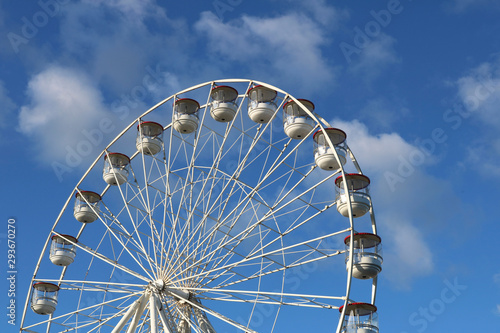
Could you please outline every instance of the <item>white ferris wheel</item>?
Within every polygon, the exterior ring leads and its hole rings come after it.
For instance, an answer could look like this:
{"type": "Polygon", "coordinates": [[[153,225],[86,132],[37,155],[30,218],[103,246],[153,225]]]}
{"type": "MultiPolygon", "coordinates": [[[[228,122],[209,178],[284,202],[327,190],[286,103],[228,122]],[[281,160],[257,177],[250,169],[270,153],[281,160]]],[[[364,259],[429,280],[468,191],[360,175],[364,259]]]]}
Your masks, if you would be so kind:
{"type": "Polygon", "coordinates": [[[331,332],[378,332],[376,306],[377,275],[381,270],[381,248],[369,188],[370,179],[363,174],[347,143],[345,132],[331,126],[315,112],[313,102],[297,99],[281,89],[262,82],[242,79],[228,79],[203,83],[178,92],[149,109],[128,126],[104,149],[74,188],[51,229],[31,280],[21,322],[21,332],[267,332],[296,331],[303,327],[313,330],[318,322],[328,323],[331,332]]]}

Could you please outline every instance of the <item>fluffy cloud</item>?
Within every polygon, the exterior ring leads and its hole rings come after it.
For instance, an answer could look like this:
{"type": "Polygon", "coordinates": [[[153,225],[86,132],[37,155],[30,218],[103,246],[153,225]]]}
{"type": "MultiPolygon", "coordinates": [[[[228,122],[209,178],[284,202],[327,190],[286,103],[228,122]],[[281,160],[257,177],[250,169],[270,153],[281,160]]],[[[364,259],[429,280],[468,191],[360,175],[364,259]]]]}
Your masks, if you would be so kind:
{"type": "Polygon", "coordinates": [[[315,20],[321,24],[326,28],[333,29],[339,28],[342,22],[349,18],[349,13],[347,10],[336,8],[332,6],[325,0],[310,0],[306,2],[301,0],[288,0],[291,2],[295,2],[297,5],[301,6],[304,11],[312,14],[315,20]]]}
{"type": "Polygon", "coordinates": [[[347,134],[347,143],[354,153],[363,171],[372,181],[371,191],[380,235],[383,239],[384,253],[384,278],[388,279],[401,288],[410,288],[414,279],[431,274],[434,268],[432,234],[439,230],[445,230],[449,222],[448,212],[455,211],[460,204],[449,182],[426,173],[425,166],[431,165],[437,161],[432,155],[425,155],[418,146],[407,141],[396,133],[371,134],[366,125],[358,121],[345,121],[337,119],[330,122],[333,126],[343,129],[347,134]],[[389,182],[386,176],[388,172],[401,176],[401,181],[396,184],[389,182]],[[416,166],[409,163],[416,151],[425,157],[416,166]],[[413,169],[404,169],[405,173],[401,175],[400,170],[404,163],[413,169]]]}
{"type": "Polygon", "coordinates": [[[500,115],[498,112],[498,105],[500,101],[500,58],[496,62],[490,63],[484,63],[470,71],[467,75],[457,79],[458,95],[470,114],[478,117],[486,124],[494,125],[500,128],[500,115]]]}
{"type": "Polygon", "coordinates": [[[220,58],[221,62],[230,61],[241,65],[254,76],[266,78],[272,78],[272,82],[290,82],[290,86],[294,86],[307,91],[311,91],[334,80],[334,69],[322,52],[321,47],[329,42],[319,24],[303,14],[297,13],[291,13],[271,18],[263,18],[244,15],[241,19],[235,20],[227,23],[221,22],[212,12],[204,12],[194,28],[200,33],[205,35],[208,42],[207,47],[211,53],[220,58]]]}
{"type": "Polygon", "coordinates": [[[83,131],[89,131],[98,126],[100,121],[107,117],[108,113],[103,105],[102,96],[85,74],[74,70],[54,66],[47,69],[33,77],[28,84],[27,94],[31,103],[21,107],[19,115],[19,128],[22,133],[32,138],[36,144],[37,155],[46,163],[64,160],[67,156],[68,150],[77,146],[85,137],[83,131]]]}
{"type": "Polygon", "coordinates": [[[500,176],[500,169],[499,165],[500,153],[500,141],[497,134],[500,129],[500,114],[497,107],[500,103],[500,57],[494,62],[490,62],[484,63],[473,69],[456,81],[457,92],[458,98],[463,106],[459,113],[461,118],[479,122],[482,128],[478,135],[467,150],[467,157],[469,164],[484,174],[500,176]]]}
{"type": "MultiPolygon", "coordinates": [[[[418,150],[418,148],[404,140],[398,133],[384,133],[376,135],[369,133],[368,127],[364,124],[357,120],[349,122],[336,119],[332,121],[333,126],[340,128],[348,134],[347,141],[357,158],[365,173],[367,172],[365,168],[369,169],[370,173],[374,173],[381,177],[388,171],[392,171],[397,172],[397,166],[401,163],[402,157],[407,158],[411,152],[418,150]]],[[[430,155],[420,165],[432,163],[433,159],[430,155]]]]}
{"type": "MultiPolygon", "coordinates": [[[[308,9],[271,18],[261,18],[245,16],[238,20],[225,24],[220,21],[211,13],[204,13],[195,24],[192,31],[184,19],[171,19],[164,10],[153,0],[144,1],[128,0],[84,0],[76,3],[70,3],[62,7],[59,31],[60,49],[50,62],[60,65],[40,69],[38,74],[33,76],[27,88],[27,100],[19,111],[19,130],[34,140],[37,152],[45,162],[64,161],[68,158],[68,150],[75,150],[85,137],[81,130],[90,130],[96,127],[102,119],[113,119],[111,112],[124,105],[135,108],[150,105],[184,87],[220,76],[226,67],[220,64],[227,62],[244,76],[250,74],[260,79],[286,83],[284,89],[291,87],[312,91],[319,86],[332,81],[334,69],[330,66],[321,49],[329,41],[325,34],[325,25],[331,25],[345,15],[328,6],[322,13],[319,9],[324,0],[314,1],[308,9]],[[209,56],[192,55],[194,50],[216,55],[222,61],[212,63],[209,56]],[[140,98],[126,103],[135,92],[140,93],[140,98]],[[155,81],[146,79],[153,69],[155,81]],[[197,45],[203,40],[209,43],[197,45]]],[[[125,124],[113,124],[121,127],[125,124]]]]}
{"type": "Polygon", "coordinates": [[[135,0],[83,0],[82,3],[88,4],[94,6],[105,6],[110,8],[115,11],[120,13],[125,16],[127,20],[131,20],[140,24],[141,24],[146,17],[151,16],[165,17],[164,12],[161,8],[157,6],[155,0],[143,0],[139,1],[135,0]]]}
{"type": "Polygon", "coordinates": [[[194,37],[188,33],[188,29],[183,20],[170,19],[164,10],[153,1],[113,0],[115,1],[87,0],[80,3],[70,4],[64,7],[65,12],[61,22],[61,37],[62,55],[61,60],[68,66],[84,68],[102,85],[105,92],[118,95],[139,83],[147,73],[146,68],[167,64],[171,68],[189,68],[187,54],[194,41],[194,37]]]}

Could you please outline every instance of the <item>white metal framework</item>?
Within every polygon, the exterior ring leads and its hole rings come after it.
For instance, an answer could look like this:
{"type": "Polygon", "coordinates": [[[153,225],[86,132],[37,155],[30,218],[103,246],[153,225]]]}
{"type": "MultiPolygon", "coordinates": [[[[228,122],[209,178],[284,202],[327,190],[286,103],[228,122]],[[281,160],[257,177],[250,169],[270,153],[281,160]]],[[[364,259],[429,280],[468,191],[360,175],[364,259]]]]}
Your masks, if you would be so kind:
{"type": "Polygon", "coordinates": [[[360,232],[377,233],[371,198],[369,213],[356,219],[352,213],[352,195],[346,195],[348,216],[344,217],[336,211],[336,177],[343,177],[344,194],[350,191],[345,174],[362,172],[347,143],[342,143],[349,162],[340,161],[334,145],[326,134],[324,141],[339,166],[338,170],[323,170],[315,164],[313,134],[331,126],[302,102],[281,89],[262,82],[240,79],[229,79],[208,82],[188,88],[165,99],[141,115],[121,132],[99,155],[72,191],[50,231],[32,277],[21,322],[21,332],[233,332],[274,332],[307,330],[322,324],[337,332],[342,332],[346,305],[356,302],[375,303],[377,277],[368,283],[368,293],[351,294],[354,283],[362,290],[367,281],[352,282],[353,242],[345,249],[344,239],[360,232]],[[288,137],[284,131],[283,106],[292,100],[314,124],[301,139],[288,137]],[[59,287],[56,311],[44,316],[29,311],[34,285],[41,282],[59,287]],[[76,253],[65,267],[54,265],[48,260],[51,240],[54,236],[76,253]],[[73,210],[75,197],[97,217],[96,221],[76,220],[73,210]],[[254,104],[266,111],[274,110],[271,119],[252,121],[248,109],[254,104]],[[273,101],[249,101],[248,91],[277,92],[273,101]],[[103,165],[114,157],[124,155],[122,165],[106,166],[116,174],[105,174],[103,179],[103,165]],[[141,141],[144,121],[164,127],[147,134],[143,146],[141,141]],[[84,197],[91,191],[101,198],[99,202],[85,202],[84,197]],[[175,108],[185,104],[187,111],[175,116],[175,108]],[[220,93],[225,89],[231,100],[225,101],[220,93]],[[210,110],[222,104],[226,109],[210,110]]]}

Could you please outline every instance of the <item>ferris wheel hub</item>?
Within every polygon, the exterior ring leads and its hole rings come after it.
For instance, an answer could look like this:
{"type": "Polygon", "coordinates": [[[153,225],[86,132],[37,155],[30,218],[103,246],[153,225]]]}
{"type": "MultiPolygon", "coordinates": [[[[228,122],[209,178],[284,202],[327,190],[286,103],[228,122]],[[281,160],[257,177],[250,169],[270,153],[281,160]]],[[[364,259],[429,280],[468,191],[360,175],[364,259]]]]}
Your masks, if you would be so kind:
{"type": "Polygon", "coordinates": [[[155,281],[150,284],[156,289],[156,291],[160,292],[164,291],[165,287],[165,282],[161,279],[159,279],[155,281]]]}

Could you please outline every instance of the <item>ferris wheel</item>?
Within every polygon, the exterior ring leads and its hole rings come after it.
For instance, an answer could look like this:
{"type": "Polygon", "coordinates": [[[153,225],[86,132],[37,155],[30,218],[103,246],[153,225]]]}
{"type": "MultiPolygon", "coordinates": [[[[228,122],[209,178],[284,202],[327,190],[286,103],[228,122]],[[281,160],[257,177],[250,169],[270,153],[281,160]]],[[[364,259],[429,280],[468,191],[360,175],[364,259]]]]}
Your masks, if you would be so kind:
{"type": "Polygon", "coordinates": [[[50,231],[32,277],[21,321],[21,331],[32,332],[259,332],[276,332],[316,327],[314,323],[324,322],[335,332],[378,332],[376,305],[377,276],[382,266],[381,239],[377,234],[375,216],[369,190],[370,179],[364,174],[346,142],[346,132],[331,126],[317,114],[311,101],[296,98],[277,87],[253,80],[228,79],[203,83],[178,92],[149,109],[130,124],[102,151],[74,188],[50,231]]]}

